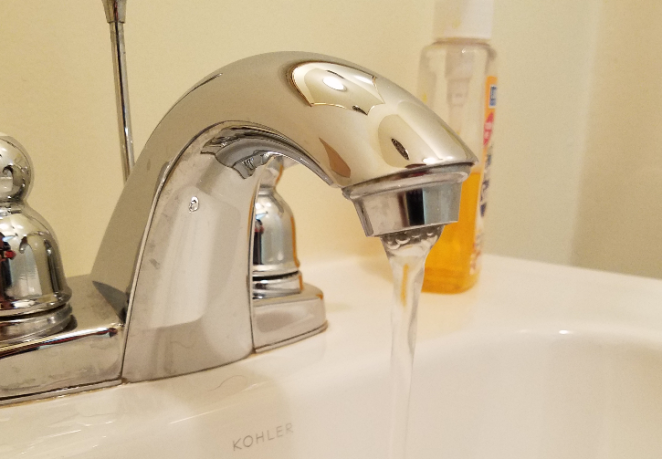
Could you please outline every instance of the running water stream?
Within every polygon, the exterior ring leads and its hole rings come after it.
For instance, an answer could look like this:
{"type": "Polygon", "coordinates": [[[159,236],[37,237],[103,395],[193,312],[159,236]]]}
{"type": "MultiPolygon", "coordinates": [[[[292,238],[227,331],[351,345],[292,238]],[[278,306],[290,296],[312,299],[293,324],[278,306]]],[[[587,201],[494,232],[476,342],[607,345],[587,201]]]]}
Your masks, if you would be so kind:
{"type": "Polygon", "coordinates": [[[416,339],[416,325],[417,311],[423,280],[425,260],[430,250],[441,234],[442,226],[420,228],[382,236],[382,242],[391,266],[393,275],[394,295],[392,310],[391,396],[391,416],[389,454],[389,459],[405,459],[411,381],[416,339]]]}

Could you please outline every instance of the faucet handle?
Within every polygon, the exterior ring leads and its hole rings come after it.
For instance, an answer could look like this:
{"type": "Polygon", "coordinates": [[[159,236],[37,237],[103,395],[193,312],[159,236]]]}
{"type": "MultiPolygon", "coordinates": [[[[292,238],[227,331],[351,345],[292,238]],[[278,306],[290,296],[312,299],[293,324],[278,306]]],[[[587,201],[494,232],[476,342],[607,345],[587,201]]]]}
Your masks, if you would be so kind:
{"type": "Polygon", "coordinates": [[[283,170],[283,158],[278,156],[271,159],[265,167],[255,201],[254,214],[253,275],[253,293],[255,297],[289,294],[298,294],[301,290],[301,276],[299,272],[299,262],[296,255],[296,247],[294,219],[291,209],[275,189],[283,170]]]}
{"type": "Polygon", "coordinates": [[[0,132],[0,344],[36,336],[43,336],[46,330],[50,333],[63,328],[69,322],[70,309],[66,304],[71,296],[71,291],[67,285],[63,271],[58,245],[50,227],[40,215],[31,209],[25,200],[29,192],[32,173],[32,164],[24,147],[12,137],[0,132]],[[45,314],[53,315],[45,318],[45,314]]]}
{"type": "Polygon", "coordinates": [[[32,164],[23,146],[13,138],[4,133],[0,133],[0,202],[4,203],[9,202],[19,202],[26,198],[29,192],[32,173],[32,164]]]}
{"type": "Polygon", "coordinates": [[[322,331],[326,328],[326,316],[322,291],[304,282],[300,271],[296,248],[294,217],[290,208],[282,197],[276,192],[276,186],[286,166],[284,156],[275,156],[270,159],[264,169],[254,207],[254,233],[252,275],[253,342],[257,352],[274,348],[322,331]]]}

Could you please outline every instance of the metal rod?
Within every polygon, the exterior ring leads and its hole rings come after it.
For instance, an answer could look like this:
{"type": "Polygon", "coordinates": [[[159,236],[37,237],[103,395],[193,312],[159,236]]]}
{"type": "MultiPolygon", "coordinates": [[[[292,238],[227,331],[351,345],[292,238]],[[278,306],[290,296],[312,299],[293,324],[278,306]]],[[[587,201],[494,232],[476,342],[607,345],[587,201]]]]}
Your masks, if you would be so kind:
{"type": "Polygon", "coordinates": [[[126,181],[134,165],[134,156],[129,99],[123,24],[126,16],[126,0],[102,0],[110,30],[113,58],[116,95],[116,99],[122,163],[124,181],[126,181]]]}

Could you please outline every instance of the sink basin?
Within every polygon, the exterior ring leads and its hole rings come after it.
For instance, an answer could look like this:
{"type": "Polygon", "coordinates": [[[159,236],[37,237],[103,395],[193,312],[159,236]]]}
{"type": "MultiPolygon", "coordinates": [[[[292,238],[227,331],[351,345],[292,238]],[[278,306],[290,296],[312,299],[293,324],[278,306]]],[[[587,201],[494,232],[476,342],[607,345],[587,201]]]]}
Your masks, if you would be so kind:
{"type": "MultiPolygon", "coordinates": [[[[662,458],[662,281],[486,256],[481,284],[462,296],[422,295],[411,409],[409,455],[411,459],[652,458],[662,458]]],[[[305,267],[306,280],[322,287],[326,294],[329,330],[307,340],[216,369],[168,379],[131,384],[0,408],[0,458],[267,458],[272,459],[387,458],[390,327],[390,276],[386,260],[356,258],[305,267]]]]}

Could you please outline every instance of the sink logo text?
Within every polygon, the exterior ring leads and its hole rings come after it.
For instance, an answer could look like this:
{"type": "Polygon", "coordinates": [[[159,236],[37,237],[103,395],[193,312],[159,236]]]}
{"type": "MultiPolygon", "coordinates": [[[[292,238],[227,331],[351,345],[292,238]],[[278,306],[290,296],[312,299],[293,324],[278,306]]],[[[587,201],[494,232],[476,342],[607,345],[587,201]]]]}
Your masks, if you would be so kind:
{"type": "Polygon", "coordinates": [[[286,423],[266,430],[243,436],[233,441],[233,451],[248,449],[258,445],[272,441],[293,434],[293,428],[291,423],[286,423]]]}

